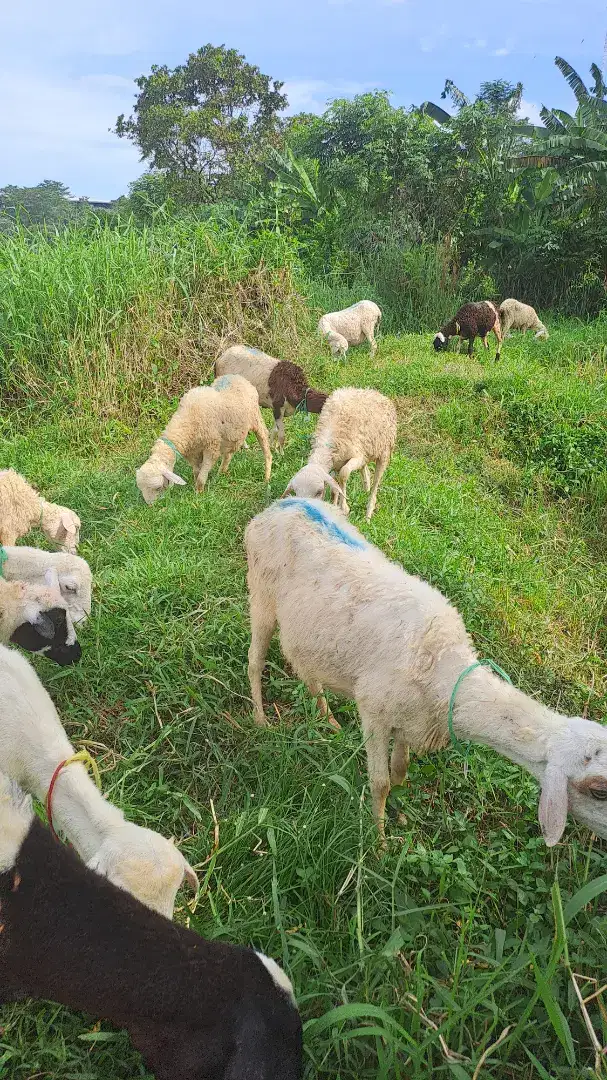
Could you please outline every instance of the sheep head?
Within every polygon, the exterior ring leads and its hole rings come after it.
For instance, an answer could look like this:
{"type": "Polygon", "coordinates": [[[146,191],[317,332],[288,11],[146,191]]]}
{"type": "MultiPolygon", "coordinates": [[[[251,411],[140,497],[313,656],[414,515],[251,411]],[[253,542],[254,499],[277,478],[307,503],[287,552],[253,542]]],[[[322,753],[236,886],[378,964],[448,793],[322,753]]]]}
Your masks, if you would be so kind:
{"type": "Polygon", "coordinates": [[[173,484],[185,485],[186,481],[177,474],[171,471],[167,466],[150,459],[136,470],[136,483],[145,501],[149,505],[153,504],[166,488],[173,484]]]}
{"type": "Polygon", "coordinates": [[[20,581],[3,583],[0,592],[0,639],[10,641],[29,652],[42,653],[48,658],[63,666],[77,662],[81,656],[81,650],[66,603],[60,593],[57,572],[50,568],[45,575],[45,586],[32,585],[20,581]]]}
{"type": "Polygon", "coordinates": [[[77,514],[68,508],[64,507],[41,500],[42,508],[41,527],[46,536],[55,543],[63,550],[72,554],[76,553],[79,542],[81,522],[77,514]]]}
{"type": "Polygon", "coordinates": [[[547,757],[541,782],[541,792],[539,804],[539,821],[546,844],[553,847],[559,840],[564,830],[568,811],[577,819],[601,837],[607,838],[607,730],[597,723],[581,718],[569,718],[562,732],[550,739],[547,751],[547,757]]]}
{"type": "Polygon", "coordinates": [[[445,335],[441,330],[435,336],[433,340],[434,349],[438,351],[448,350],[449,341],[449,337],[445,335]]]}
{"type": "Polygon", "coordinates": [[[149,829],[141,827],[129,822],[125,822],[107,836],[96,853],[88,862],[89,868],[107,877],[113,884],[136,897],[140,902],[169,919],[173,917],[175,897],[185,878],[194,891],[198,888],[198,879],[193,869],[172,841],[149,829]]]}
{"type": "Polygon", "coordinates": [[[332,330],[328,330],[325,335],[327,341],[330,347],[333,356],[339,358],[344,358],[348,350],[349,344],[347,339],[342,335],[332,330]]]}
{"type": "Polygon", "coordinates": [[[292,495],[303,498],[312,498],[323,499],[326,485],[337,496],[345,502],[345,495],[342,489],[331,475],[321,466],[312,463],[305,466],[294,475],[289,482],[282,496],[283,498],[292,495]]]}

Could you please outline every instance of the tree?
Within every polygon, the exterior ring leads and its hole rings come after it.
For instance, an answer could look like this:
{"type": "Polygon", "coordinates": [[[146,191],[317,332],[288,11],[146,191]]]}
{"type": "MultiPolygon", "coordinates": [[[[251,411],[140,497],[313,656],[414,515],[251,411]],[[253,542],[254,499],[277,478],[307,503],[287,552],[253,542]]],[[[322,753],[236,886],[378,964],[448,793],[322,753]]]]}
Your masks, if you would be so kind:
{"type": "Polygon", "coordinates": [[[280,92],[283,84],[263,74],[234,49],[208,44],[189,56],[187,63],[171,70],[165,66],[152,65],[151,74],[136,79],[139,91],[132,116],[118,116],[115,130],[119,137],[129,138],[139,147],[142,159],[150,162],[152,168],[167,174],[174,195],[182,201],[209,201],[235,191],[253,173],[265,146],[276,139],[279,128],[278,114],[287,106],[287,97],[280,92]]]}
{"type": "Polygon", "coordinates": [[[73,219],[78,213],[81,207],[71,199],[69,188],[59,181],[46,180],[34,187],[21,187],[14,185],[8,185],[0,189],[0,229],[2,228],[1,219],[4,219],[5,228],[12,228],[14,223],[19,220],[25,226],[45,224],[50,227],[62,225],[73,219]]]}

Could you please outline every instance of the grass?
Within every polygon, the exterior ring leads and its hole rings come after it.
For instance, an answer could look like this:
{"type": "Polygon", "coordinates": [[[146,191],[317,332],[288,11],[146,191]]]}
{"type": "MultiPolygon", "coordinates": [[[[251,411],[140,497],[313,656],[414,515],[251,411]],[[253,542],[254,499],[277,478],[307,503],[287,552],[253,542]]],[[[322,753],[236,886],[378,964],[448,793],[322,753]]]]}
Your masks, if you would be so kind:
{"type": "MultiPolygon", "coordinates": [[[[254,945],[281,960],[294,982],[306,1026],[307,1080],[401,1080],[424,1077],[577,1078],[596,1076],[592,1046],[574,994],[571,972],[604,982],[607,939],[607,903],[602,895],[578,899],[565,929],[560,908],[604,870],[605,845],[570,821],[563,844],[549,852],[538,835],[536,783],[523,771],[482,748],[472,748],[466,760],[453,750],[413,761],[406,787],[389,798],[388,854],[380,856],[372,823],[361,736],[352,702],[332,703],[344,727],[337,735],[320,722],[304,689],[286,668],[276,642],[271,648],[264,689],[273,727],[259,732],[251,724],[246,669],[248,638],[242,533],[249,518],[280,493],[305,458],[313,421],[301,416],[288,421],[286,456],[277,458],[268,490],[258,447],[236,455],[227,478],[213,473],[206,494],[197,497],[190,482],[147,508],[135,488],[134,471],[174,403],[158,393],[143,407],[95,412],[91,400],[66,410],[61,390],[42,415],[17,398],[0,418],[1,466],[15,465],[50,496],[76,508],[84,523],[82,553],[92,564],[96,585],[93,618],[82,636],[84,660],[71,670],[36,664],[75,743],[93,747],[102,770],[104,789],[134,820],[175,836],[204,883],[194,912],[182,904],[177,917],[205,935],[254,945]]],[[[574,455],[549,456],[538,434],[542,425],[564,444],[586,425],[600,445],[605,361],[600,329],[562,322],[546,345],[518,337],[507,343],[500,368],[453,353],[434,355],[429,336],[384,337],[374,362],[361,347],[339,367],[304,334],[300,349],[318,386],[373,385],[397,398],[400,421],[398,450],[381,486],[375,518],[364,524],[365,497],[356,476],[351,483],[352,520],[390,556],[437,585],[458,605],[481,653],[499,661],[522,688],[556,708],[601,719],[607,714],[605,502],[597,469],[589,479],[574,455]],[[523,440],[519,406],[525,406],[529,435],[523,440]]],[[[51,1005],[22,1004],[2,1010],[0,1078],[60,1080],[130,1080],[147,1074],[125,1035],[51,1005]]],[[[607,1012],[600,996],[588,1008],[602,1046],[607,1042],[607,1012]]]]}

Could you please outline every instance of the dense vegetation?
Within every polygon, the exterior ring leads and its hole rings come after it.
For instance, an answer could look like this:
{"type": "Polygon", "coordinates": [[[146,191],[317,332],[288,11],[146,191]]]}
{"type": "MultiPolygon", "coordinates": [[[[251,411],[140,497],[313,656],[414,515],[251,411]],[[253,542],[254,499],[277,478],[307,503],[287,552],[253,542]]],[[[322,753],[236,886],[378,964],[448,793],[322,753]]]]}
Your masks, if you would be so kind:
{"type": "MultiPolygon", "coordinates": [[[[64,189],[4,190],[4,232],[0,244],[0,467],[15,466],[52,497],[75,508],[83,519],[82,554],[91,561],[96,583],[94,615],[82,636],[84,661],[72,670],[36,663],[75,742],[96,752],[106,790],[135,820],[176,836],[204,882],[196,910],[177,914],[205,934],[254,944],[282,960],[294,981],[306,1024],[307,1080],[416,1080],[435,1074],[461,1080],[575,1080],[606,1075],[578,1005],[574,983],[586,997],[602,988],[607,932],[603,844],[570,822],[563,844],[548,853],[538,833],[536,783],[518,768],[476,747],[464,759],[454,750],[414,761],[406,787],[390,796],[387,854],[379,854],[369,809],[364,753],[353,704],[331,702],[344,728],[337,735],[319,723],[312,700],[272,645],[264,689],[275,725],[266,731],[252,730],[246,673],[247,622],[242,533],[249,518],[280,492],[306,456],[313,418],[287,421],[287,448],[265,488],[258,449],[236,455],[228,477],[213,476],[202,498],[187,485],[146,508],[135,487],[134,472],[185,387],[206,378],[221,346],[242,339],[304,364],[316,385],[373,385],[397,400],[399,447],[380,490],[377,515],[365,525],[363,489],[352,480],[352,520],[389,555],[443,590],[459,607],[480,651],[498,661],[521,687],[556,708],[601,720],[607,713],[607,422],[605,289],[604,88],[595,71],[591,90],[562,62],[579,100],[577,116],[546,113],[544,133],[532,132],[516,118],[522,88],[492,83],[471,103],[447,83],[456,111],[395,109],[381,92],[334,103],[323,116],[280,120],[282,89],[233,54],[206,48],[175,72],[157,68],[141,84],[140,111],[122,121],[121,135],[162,140],[166,86],[189,152],[162,159],[108,214],[66,204],[64,189]],[[431,350],[431,333],[461,300],[515,294],[548,308],[549,341],[510,338],[501,363],[431,350]],[[356,349],[337,365],[314,333],[317,315],[364,296],[378,300],[385,311],[377,357],[356,349]],[[185,122],[196,92],[205,115],[185,122]]],[[[21,1005],[2,1011],[0,1077],[10,1080],[130,1080],[147,1075],[124,1035],[55,1007],[21,1005]]],[[[607,1043],[607,1007],[600,992],[587,1007],[600,1047],[607,1043]]]]}

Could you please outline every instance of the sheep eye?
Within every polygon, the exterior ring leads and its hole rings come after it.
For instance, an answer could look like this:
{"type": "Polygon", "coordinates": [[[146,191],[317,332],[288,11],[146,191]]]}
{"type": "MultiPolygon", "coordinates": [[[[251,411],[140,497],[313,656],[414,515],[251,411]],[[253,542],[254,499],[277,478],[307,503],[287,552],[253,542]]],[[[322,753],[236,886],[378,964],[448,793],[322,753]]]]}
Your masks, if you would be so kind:
{"type": "Polygon", "coordinates": [[[595,800],[602,801],[607,801],[607,788],[590,788],[589,790],[591,795],[595,800]]]}

